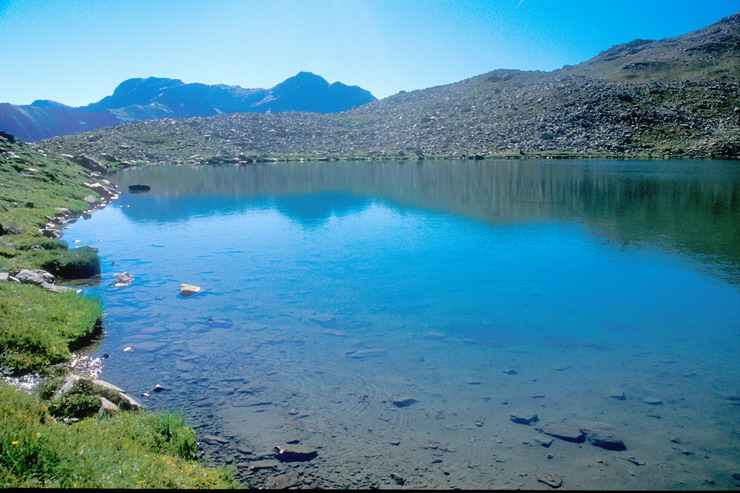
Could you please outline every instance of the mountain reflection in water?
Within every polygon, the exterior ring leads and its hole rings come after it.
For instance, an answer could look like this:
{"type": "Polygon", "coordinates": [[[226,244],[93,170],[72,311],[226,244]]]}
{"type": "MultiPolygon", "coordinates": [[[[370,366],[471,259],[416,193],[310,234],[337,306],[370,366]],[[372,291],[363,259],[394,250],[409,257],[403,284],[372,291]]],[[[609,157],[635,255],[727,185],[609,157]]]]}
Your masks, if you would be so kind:
{"type": "Polygon", "coordinates": [[[700,263],[715,265],[724,279],[737,284],[740,271],[740,244],[737,240],[740,221],[738,197],[740,174],[736,163],[717,161],[607,161],[426,161],[422,162],[393,161],[387,162],[261,164],[238,167],[153,167],[120,171],[110,177],[123,190],[130,184],[143,183],[151,185],[151,192],[129,207],[126,193],[120,199],[124,213],[133,220],[166,222],[186,221],[189,217],[239,213],[249,209],[274,209],[305,227],[318,226],[333,216],[340,216],[365,209],[376,200],[388,200],[396,206],[435,210],[499,224],[558,221],[583,224],[604,241],[631,248],[645,246],[687,256],[700,263]]]}

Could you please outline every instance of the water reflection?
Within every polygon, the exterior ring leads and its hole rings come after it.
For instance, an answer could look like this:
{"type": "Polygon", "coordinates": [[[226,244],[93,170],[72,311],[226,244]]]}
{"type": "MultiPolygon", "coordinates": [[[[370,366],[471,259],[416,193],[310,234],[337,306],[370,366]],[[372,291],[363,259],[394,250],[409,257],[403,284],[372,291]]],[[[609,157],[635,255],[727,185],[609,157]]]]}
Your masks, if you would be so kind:
{"type": "MultiPolygon", "coordinates": [[[[740,186],[740,174],[736,163],[715,161],[655,162],[629,162],[436,161],[432,162],[286,163],[240,167],[150,168],[126,170],[113,175],[111,179],[122,189],[132,184],[144,183],[152,187],[146,198],[138,197],[135,206],[124,207],[125,214],[136,221],[186,221],[189,217],[242,212],[248,209],[275,209],[306,227],[318,225],[332,217],[363,210],[377,199],[392,201],[396,206],[430,209],[484,220],[494,224],[558,221],[582,223],[604,240],[625,247],[649,246],[689,256],[700,263],[717,265],[726,279],[737,283],[740,259],[738,190],[740,186]]],[[[125,193],[120,202],[125,206],[130,203],[125,193]]]]}
{"type": "Polygon", "coordinates": [[[737,413],[733,412],[738,384],[738,311],[740,291],[717,277],[737,279],[737,173],[734,163],[459,162],[290,164],[224,168],[152,168],[126,171],[112,178],[122,187],[140,183],[152,186],[149,193],[123,196],[114,204],[71,226],[66,238],[100,247],[104,282],[86,292],[102,296],[106,312],[106,336],[96,355],[107,353],[103,377],[142,399],[149,409],[183,409],[200,436],[222,436],[225,440],[204,445],[209,459],[234,465],[255,489],[288,469],[253,474],[249,461],[272,457],[275,444],[295,440],[321,450],[317,460],[300,466],[305,487],[370,487],[374,479],[355,481],[361,468],[368,478],[386,478],[394,470],[413,489],[537,488],[536,478],[521,484],[522,473],[552,463],[576,490],[598,482],[608,488],[643,489],[651,478],[666,478],[653,489],[701,487],[700,478],[732,478],[739,445],[728,438],[736,431],[737,413]],[[587,444],[557,443],[547,450],[532,443],[533,428],[511,422],[510,415],[521,410],[535,410],[543,422],[573,424],[597,421],[618,426],[633,456],[645,462],[635,474],[632,463],[603,455],[605,469],[595,470],[599,451],[587,444]],[[203,293],[186,299],[177,294],[183,281],[204,287],[203,293]],[[111,286],[114,272],[130,272],[135,281],[122,289],[111,286]],[[702,451],[702,462],[675,449],[679,438],[682,449],[702,451]],[[666,403],[657,408],[641,399],[655,395],[666,403]],[[168,390],[150,392],[159,383],[168,390]]]}

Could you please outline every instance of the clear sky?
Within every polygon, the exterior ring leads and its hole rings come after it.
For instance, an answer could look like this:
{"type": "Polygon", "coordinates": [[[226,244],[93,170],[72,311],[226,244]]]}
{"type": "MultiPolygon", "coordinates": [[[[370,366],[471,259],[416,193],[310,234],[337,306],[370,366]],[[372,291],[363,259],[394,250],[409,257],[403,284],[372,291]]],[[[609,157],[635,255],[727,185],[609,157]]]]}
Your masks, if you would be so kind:
{"type": "Polygon", "coordinates": [[[501,68],[549,70],[583,61],[612,46],[638,38],[657,39],[685,34],[740,11],[740,0],[0,0],[0,101],[26,105],[35,99],[51,99],[77,107],[108,96],[123,79],[152,76],[177,78],[190,82],[269,88],[300,71],[312,71],[330,81],[362,86],[380,98],[405,90],[420,89],[453,82],[501,68]]]}

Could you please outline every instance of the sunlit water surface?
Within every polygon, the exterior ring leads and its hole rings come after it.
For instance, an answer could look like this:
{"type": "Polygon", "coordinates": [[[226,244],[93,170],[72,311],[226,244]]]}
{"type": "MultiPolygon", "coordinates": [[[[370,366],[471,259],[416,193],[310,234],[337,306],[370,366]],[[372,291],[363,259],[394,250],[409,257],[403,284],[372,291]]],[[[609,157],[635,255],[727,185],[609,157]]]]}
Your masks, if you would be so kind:
{"type": "Polygon", "coordinates": [[[450,488],[548,488],[536,479],[536,471],[559,473],[570,488],[731,488],[738,458],[740,313],[739,168],[732,162],[622,162],[436,161],[253,165],[245,167],[151,168],[122,171],[109,178],[124,191],[118,201],[65,231],[67,242],[98,247],[103,266],[103,283],[85,291],[100,296],[106,309],[105,335],[92,355],[106,355],[102,377],[124,388],[150,409],[181,410],[200,435],[218,436],[203,443],[210,460],[231,464],[248,484],[259,486],[278,473],[299,486],[450,488]],[[629,449],[620,453],[559,441],[546,449],[533,441],[535,427],[512,423],[508,416],[521,410],[534,410],[542,422],[603,422],[616,427],[629,449]],[[294,440],[320,450],[313,461],[249,473],[249,461],[270,456],[274,445],[294,440]],[[180,283],[200,285],[205,291],[188,299],[178,295],[180,283]],[[135,278],[129,287],[112,288],[115,273],[128,272],[135,278]],[[128,184],[150,184],[149,193],[128,194],[128,184]],[[634,457],[648,464],[641,467],[620,458],[634,457]],[[648,405],[642,399],[657,396],[662,404],[648,405]],[[151,392],[156,383],[167,389],[160,393],[151,392]]]}

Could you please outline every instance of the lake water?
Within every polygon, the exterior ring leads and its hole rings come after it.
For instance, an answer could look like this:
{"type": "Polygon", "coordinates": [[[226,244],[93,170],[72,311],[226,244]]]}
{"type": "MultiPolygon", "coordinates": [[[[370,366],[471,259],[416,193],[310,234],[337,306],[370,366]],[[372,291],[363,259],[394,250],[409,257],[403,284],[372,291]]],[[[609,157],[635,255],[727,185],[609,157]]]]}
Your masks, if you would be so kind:
{"type": "Polygon", "coordinates": [[[401,161],[387,162],[263,164],[238,167],[155,167],[122,171],[109,177],[123,192],[119,200],[65,231],[65,241],[98,247],[104,270],[102,284],[85,290],[102,298],[106,314],[104,339],[91,350],[93,357],[105,354],[102,378],[122,387],[151,410],[181,410],[200,435],[207,460],[230,465],[250,486],[549,489],[536,474],[558,474],[565,488],[628,489],[733,489],[740,459],[740,167],[734,162],[401,161]],[[628,448],[619,452],[556,439],[547,448],[534,439],[550,438],[536,429],[554,423],[579,428],[594,421],[612,426],[628,448]],[[254,461],[272,458],[274,446],[289,441],[318,449],[316,459],[252,471],[254,461]],[[178,295],[181,282],[200,285],[205,291],[187,299],[178,295]],[[532,425],[515,424],[509,416],[535,412],[540,420],[532,425]],[[116,272],[134,275],[130,287],[111,287],[116,272]],[[126,193],[129,184],[150,184],[150,193],[126,193]]]}

